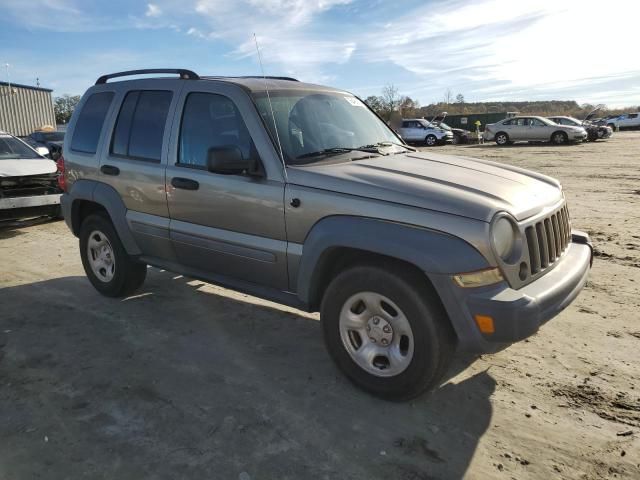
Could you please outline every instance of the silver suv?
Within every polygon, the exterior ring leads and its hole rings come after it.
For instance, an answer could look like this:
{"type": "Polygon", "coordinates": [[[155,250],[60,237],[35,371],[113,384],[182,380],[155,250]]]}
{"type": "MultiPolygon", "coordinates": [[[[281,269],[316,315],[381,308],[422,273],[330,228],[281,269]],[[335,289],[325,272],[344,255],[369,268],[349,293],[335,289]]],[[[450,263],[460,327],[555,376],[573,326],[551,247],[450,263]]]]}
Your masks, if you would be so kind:
{"type": "Polygon", "coordinates": [[[338,366],[357,385],[374,394],[391,399],[408,399],[438,385],[456,351],[491,352],[534,334],[542,324],[563,310],[581,291],[590,269],[592,252],[587,235],[573,230],[563,191],[557,180],[529,171],[492,162],[413,151],[358,98],[342,90],[302,83],[288,78],[236,78],[200,77],[191,71],[166,69],[125,72],[103,76],[85,93],[70,122],[64,147],[62,204],[66,223],[79,238],[80,253],[87,276],[98,292],[115,297],[129,295],[144,282],[148,264],[308,311],[319,311],[327,348],[338,366]],[[177,73],[180,77],[109,81],[126,75],[157,72],[177,73]]]}
{"type": "Polygon", "coordinates": [[[431,146],[442,145],[448,143],[452,143],[453,139],[453,131],[442,128],[438,125],[423,119],[403,119],[400,134],[403,140],[410,142],[419,142],[431,146]]]}

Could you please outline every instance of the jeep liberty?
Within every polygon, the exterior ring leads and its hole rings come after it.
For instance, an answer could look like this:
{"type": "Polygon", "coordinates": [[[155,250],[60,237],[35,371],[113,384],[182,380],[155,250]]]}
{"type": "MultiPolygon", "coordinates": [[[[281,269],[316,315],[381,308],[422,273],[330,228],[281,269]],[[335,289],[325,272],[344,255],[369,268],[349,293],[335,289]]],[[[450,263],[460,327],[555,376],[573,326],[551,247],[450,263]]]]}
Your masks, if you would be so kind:
{"type": "Polygon", "coordinates": [[[586,282],[593,258],[588,236],[573,229],[561,183],[544,175],[495,162],[417,151],[405,143],[353,93],[281,77],[202,77],[186,69],[152,69],[104,75],[84,94],[69,124],[59,168],[65,191],[61,199],[65,221],[78,238],[82,262],[89,280],[100,293],[114,297],[128,296],[143,284],[148,264],[311,312],[319,311],[326,345],[335,363],[356,385],[382,398],[407,400],[437,386],[456,351],[491,353],[531,335],[574,300],[586,282]],[[116,80],[121,77],[160,73],[178,76],[116,80]]]}

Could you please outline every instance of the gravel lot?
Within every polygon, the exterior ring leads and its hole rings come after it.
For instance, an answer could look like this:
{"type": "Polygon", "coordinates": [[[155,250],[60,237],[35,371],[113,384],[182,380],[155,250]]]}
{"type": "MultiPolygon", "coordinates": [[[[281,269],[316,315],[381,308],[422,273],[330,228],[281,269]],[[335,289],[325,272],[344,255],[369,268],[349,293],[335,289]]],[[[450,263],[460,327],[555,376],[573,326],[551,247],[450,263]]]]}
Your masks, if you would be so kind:
{"type": "Polygon", "coordinates": [[[441,147],[435,151],[502,161],[537,170],[563,180],[575,227],[590,232],[598,252],[588,287],[570,307],[534,337],[492,356],[459,361],[448,382],[432,395],[401,405],[378,400],[353,388],[335,368],[324,349],[317,317],[151,268],[140,294],[120,301],[100,297],[85,278],[77,250],[77,241],[62,222],[29,222],[0,229],[0,480],[41,478],[194,479],[327,479],[570,478],[574,479],[640,478],[640,321],[640,132],[622,132],[605,142],[569,146],[527,145],[499,148],[495,144],[441,147]]]}

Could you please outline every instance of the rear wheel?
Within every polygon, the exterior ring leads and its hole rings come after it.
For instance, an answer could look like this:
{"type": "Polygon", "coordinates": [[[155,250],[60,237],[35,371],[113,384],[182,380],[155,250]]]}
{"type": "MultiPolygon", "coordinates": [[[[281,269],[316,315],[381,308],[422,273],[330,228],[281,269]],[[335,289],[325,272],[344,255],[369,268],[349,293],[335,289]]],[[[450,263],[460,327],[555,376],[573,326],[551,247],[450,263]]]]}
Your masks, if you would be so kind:
{"type": "Polygon", "coordinates": [[[554,132],[551,137],[551,142],[557,145],[559,145],[566,144],[568,141],[568,137],[566,133],[561,131],[557,131],[559,132],[554,132]]]}
{"type": "Polygon", "coordinates": [[[425,143],[426,145],[431,147],[436,145],[438,140],[436,136],[432,134],[428,134],[425,139],[425,143]]]}
{"type": "Polygon", "coordinates": [[[326,345],[334,361],[353,383],[374,395],[393,400],[404,400],[412,398],[436,386],[449,365],[454,351],[455,338],[447,317],[435,294],[418,275],[407,275],[390,265],[389,268],[358,266],[340,273],[328,286],[321,305],[321,317],[326,345]]]}
{"type": "Polygon", "coordinates": [[[118,297],[128,296],[141,286],[145,279],[147,269],[146,265],[136,261],[127,254],[109,218],[103,214],[90,214],[83,222],[80,231],[80,253],[85,273],[94,287],[105,296],[118,297]]]}
{"type": "Polygon", "coordinates": [[[509,138],[507,134],[503,132],[500,132],[496,134],[495,139],[496,144],[500,146],[504,146],[508,144],[509,144],[509,138]]]}

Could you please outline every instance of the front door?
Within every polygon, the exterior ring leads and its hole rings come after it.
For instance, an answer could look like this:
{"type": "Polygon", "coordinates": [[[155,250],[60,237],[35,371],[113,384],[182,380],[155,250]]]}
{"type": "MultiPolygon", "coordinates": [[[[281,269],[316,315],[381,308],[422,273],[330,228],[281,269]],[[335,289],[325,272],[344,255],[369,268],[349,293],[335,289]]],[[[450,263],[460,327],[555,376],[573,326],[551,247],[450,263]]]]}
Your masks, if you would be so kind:
{"type": "Polygon", "coordinates": [[[211,82],[195,82],[184,87],[176,117],[171,153],[166,172],[166,184],[170,217],[170,236],[180,262],[196,270],[285,290],[287,286],[286,241],[284,218],[284,181],[265,170],[263,176],[212,173],[206,169],[208,150],[213,147],[236,146],[245,158],[253,158],[260,162],[263,152],[259,152],[253,139],[262,125],[255,120],[255,110],[246,95],[237,89],[211,82]]]}

